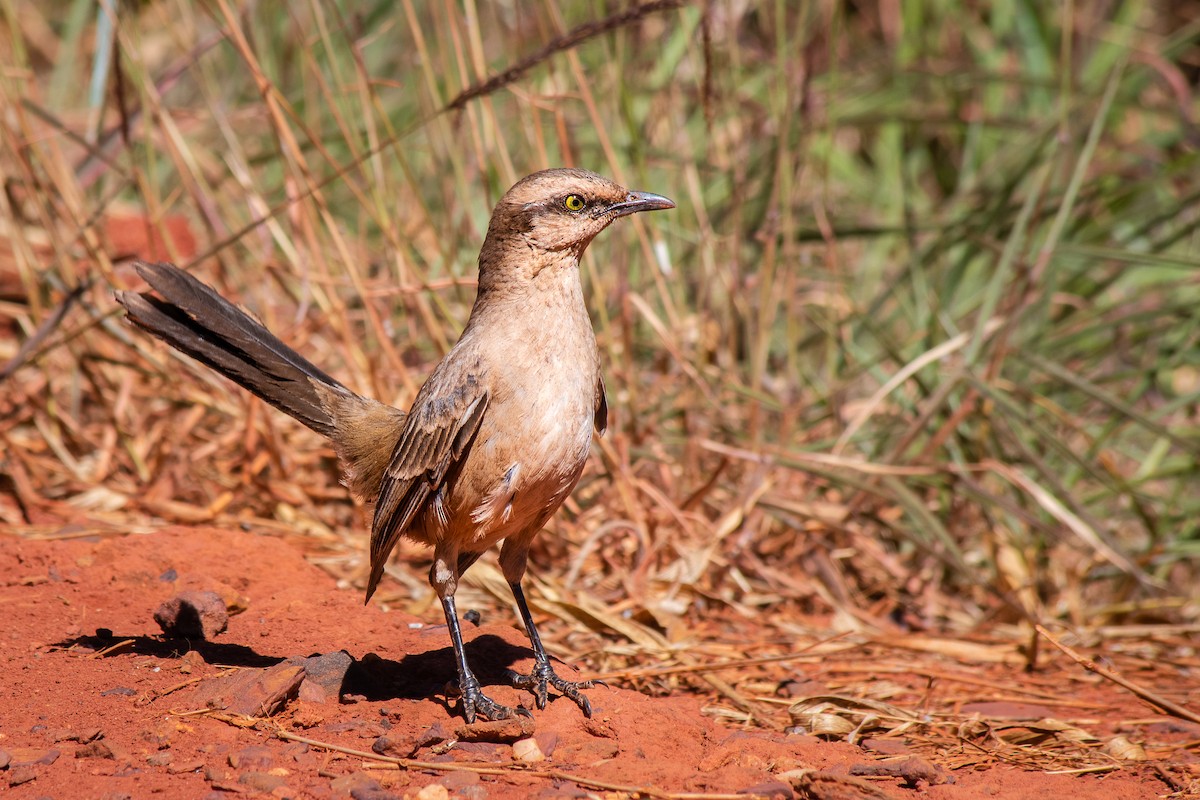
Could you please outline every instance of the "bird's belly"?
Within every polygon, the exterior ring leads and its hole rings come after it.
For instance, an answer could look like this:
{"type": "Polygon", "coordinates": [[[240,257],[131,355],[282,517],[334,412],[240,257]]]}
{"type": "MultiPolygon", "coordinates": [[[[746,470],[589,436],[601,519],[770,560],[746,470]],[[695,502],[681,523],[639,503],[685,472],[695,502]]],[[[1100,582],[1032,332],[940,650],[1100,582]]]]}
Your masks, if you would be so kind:
{"type": "Polygon", "coordinates": [[[540,528],[561,505],[579,480],[590,449],[592,421],[590,415],[560,413],[541,415],[531,414],[522,428],[520,437],[510,441],[507,437],[499,435],[477,444],[486,466],[479,476],[482,480],[476,490],[468,493],[473,497],[469,516],[472,529],[468,538],[476,548],[483,549],[506,537],[531,528],[540,528]]]}
{"type": "Polygon", "coordinates": [[[545,384],[526,392],[515,392],[510,401],[490,405],[459,472],[452,476],[443,498],[434,502],[432,525],[423,525],[433,542],[451,536],[466,551],[479,552],[512,535],[541,528],[574,489],[587,462],[594,422],[594,395],[576,391],[569,397],[548,391],[545,384]]]}

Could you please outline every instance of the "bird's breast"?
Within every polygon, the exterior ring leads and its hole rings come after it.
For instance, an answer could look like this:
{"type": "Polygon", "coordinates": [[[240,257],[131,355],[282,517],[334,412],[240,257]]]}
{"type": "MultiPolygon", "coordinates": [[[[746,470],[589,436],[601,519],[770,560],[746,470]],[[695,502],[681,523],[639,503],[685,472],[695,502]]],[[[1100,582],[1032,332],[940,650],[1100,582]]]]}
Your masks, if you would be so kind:
{"type": "Polygon", "coordinates": [[[470,509],[471,540],[479,547],[487,547],[495,541],[533,527],[540,527],[559,507],[577,483],[587,459],[592,436],[598,368],[595,339],[589,322],[574,332],[562,326],[550,336],[509,338],[508,344],[491,354],[489,405],[463,470],[462,499],[470,509]]]}

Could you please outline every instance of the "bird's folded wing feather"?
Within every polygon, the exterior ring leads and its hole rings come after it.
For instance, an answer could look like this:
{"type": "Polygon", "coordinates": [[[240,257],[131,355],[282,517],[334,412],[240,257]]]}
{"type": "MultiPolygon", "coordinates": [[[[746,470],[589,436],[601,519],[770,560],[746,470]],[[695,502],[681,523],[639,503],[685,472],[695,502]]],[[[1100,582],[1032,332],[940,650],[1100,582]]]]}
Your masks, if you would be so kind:
{"type": "Polygon", "coordinates": [[[374,512],[371,543],[371,573],[367,590],[367,598],[373,593],[392,549],[423,507],[438,490],[453,466],[462,459],[478,429],[488,402],[488,394],[480,382],[469,376],[451,391],[439,393],[432,377],[414,403],[383,479],[374,512]]]}

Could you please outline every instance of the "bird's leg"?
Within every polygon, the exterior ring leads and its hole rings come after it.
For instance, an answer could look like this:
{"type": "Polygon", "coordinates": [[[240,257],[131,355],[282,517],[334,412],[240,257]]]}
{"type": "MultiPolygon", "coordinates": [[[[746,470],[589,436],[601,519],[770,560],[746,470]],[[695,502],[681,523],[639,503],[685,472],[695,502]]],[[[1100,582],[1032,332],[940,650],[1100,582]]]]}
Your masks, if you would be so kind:
{"type": "Polygon", "coordinates": [[[460,706],[467,724],[475,722],[477,715],[489,720],[509,719],[519,714],[530,715],[527,710],[519,707],[515,709],[496,703],[484,694],[480,684],[467,663],[460,625],[454,595],[457,585],[457,574],[445,569],[450,561],[435,554],[434,564],[430,576],[430,580],[440,597],[453,646],[458,674],[458,688],[460,695],[460,706]]]}
{"type": "Polygon", "coordinates": [[[531,613],[519,582],[513,581],[510,585],[534,652],[535,665],[530,675],[522,675],[510,670],[509,676],[514,686],[527,689],[533,694],[538,709],[544,709],[547,703],[548,686],[551,686],[578,705],[586,717],[592,717],[591,703],[581,690],[593,688],[599,681],[589,681],[574,682],[565,680],[556,674],[552,667],[533,620],[531,613]]]}
{"type": "Polygon", "coordinates": [[[593,687],[598,681],[571,682],[562,678],[555,673],[542,643],[521,586],[521,580],[525,572],[529,547],[538,530],[534,528],[505,540],[501,549],[500,560],[501,569],[510,587],[534,651],[535,665],[530,675],[521,675],[510,669],[509,677],[515,687],[527,689],[534,695],[537,708],[544,709],[547,703],[548,687],[552,687],[576,703],[588,718],[592,713],[591,704],[581,691],[593,687]]]}

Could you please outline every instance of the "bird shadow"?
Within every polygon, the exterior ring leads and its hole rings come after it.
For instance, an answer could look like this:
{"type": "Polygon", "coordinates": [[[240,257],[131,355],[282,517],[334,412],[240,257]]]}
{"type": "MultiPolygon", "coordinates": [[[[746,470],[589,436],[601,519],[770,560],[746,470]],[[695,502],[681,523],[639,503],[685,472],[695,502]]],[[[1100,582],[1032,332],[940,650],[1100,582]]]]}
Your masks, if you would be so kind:
{"type": "MultiPolygon", "coordinates": [[[[457,670],[453,647],[445,647],[420,653],[410,653],[397,660],[388,659],[369,653],[353,662],[347,672],[343,687],[343,694],[357,695],[371,701],[398,699],[424,699],[438,693],[449,683],[457,683],[457,670]]],[[[511,685],[508,674],[514,664],[533,655],[529,648],[511,644],[499,636],[484,633],[464,645],[467,661],[482,686],[511,685]]]]}
{"type": "Polygon", "coordinates": [[[52,647],[66,651],[90,651],[95,654],[108,650],[113,655],[134,654],[167,660],[179,659],[189,651],[196,651],[207,664],[245,668],[267,668],[282,662],[285,658],[261,654],[246,645],[197,640],[140,635],[123,635],[104,629],[98,629],[95,634],[72,637],[54,643],[52,647]]]}
{"type": "MultiPolygon", "coordinates": [[[[353,658],[344,675],[339,696],[350,695],[370,701],[383,701],[395,699],[428,699],[438,694],[450,683],[456,683],[457,669],[453,648],[448,646],[434,650],[407,654],[395,661],[369,652],[360,659],[353,658]]],[[[67,638],[53,644],[58,650],[97,653],[109,650],[113,656],[133,654],[166,660],[177,660],[190,651],[196,651],[206,663],[219,666],[258,669],[268,668],[298,657],[267,655],[240,644],[140,635],[123,636],[100,628],[95,634],[67,638]]],[[[532,656],[531,648],[514,645],[495,634],[483,634],[464,644],[467,660],[482,685],[512,685],[507,673],[515,663],[532,656]]]]}

